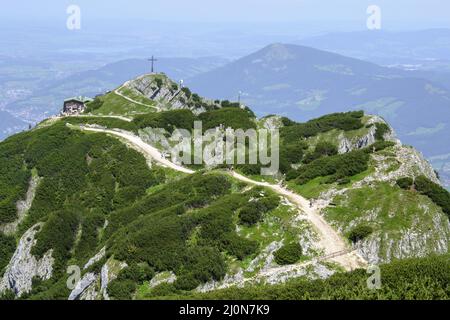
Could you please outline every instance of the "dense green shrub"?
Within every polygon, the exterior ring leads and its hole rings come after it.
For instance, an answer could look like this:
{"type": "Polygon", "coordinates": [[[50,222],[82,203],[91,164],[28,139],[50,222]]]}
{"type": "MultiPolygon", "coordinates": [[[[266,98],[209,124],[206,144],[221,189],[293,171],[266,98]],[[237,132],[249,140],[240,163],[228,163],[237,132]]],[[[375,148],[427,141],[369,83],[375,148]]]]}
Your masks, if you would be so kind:
{"type": "Polygon", "coordinates": [[[261,198],[256,202],[256,206],[261,212],[266,213],[278,207],[279,203],[279,196],[274,194],[270,194],[261,198]]]}
{"type": "MultiPolygon", "coordinates": [[[[235,232],[232,217],[234,211],[241,204],[243,195],[235,195],[231,199],[226,196],[215,202],[210,206],[199,210],[189,215],[180,215],[168,208],[142,216],[133,222],[118,230],[111,239],[109,252],[118,259],[131,264],[146,263],[157,271],[164,271],[169,270],[175,272],[178,277],[176,287],[184,290],[193,288],[212,279],[220,279],[225,273],[225,263],[220,252],[227,251],[228,245],[235,247],[235,243],[228,243],[223,239],[230,239],[228,234],[235,232]],[[190,245],[188,240],[195,230],[200,230],[195,243],[190,245]]],[[[204,192],[214,193],[205,183],[201,183],[204,192]]],[[[214,179],[214,175],[205,175],[205,177],[214,179]]],[[[178,207],[177,203],[173,207],[178,207]]]]}
{"type": "Polygon", "coordinates": [[[315,160],[325,156],[330,156],[338,154],[338,150],[336,146],[330,142],[322,141],[317,144],[313,152],[307,154],[303,160],[304,163],[309,163],[315,160]]]}
{"type": "Polygon", "coordinates": [[[17,219],[17,211],[16,204],[19,200],[24,198],[27,190],[31,174],[24,165],[23,160],[23,156],[25,144],[19,137],[27,137],[23,135],[20,135],[13,137],[0,144],[0,160],[1,164],[0,169],[0,224],[12,222],[17,219]]]}
{"type": "Polygon", "coordinates": [[[256,163],[258,164],[244,164],[238,165],[237,164],[236,169],[240,170],[243,174],[251,176],[252,175],[260,175],[262,166],[260,163],[256,163]]]}
{"type": "Polygon", "coordinates": [[[8,289],[6,290],[0,294],[0,301],[9,301],[17,299],[15,294],[12,290],[8,289]]]}
{"type": "Polygon", "coordinates": [[[246,225],[253,225],[260,221],[262,217],[262,212],[261,212],[254,206],[250,204],[241,209],[239,213],[239,215],[240,223],[246,225]]]}
{"type": "Polygon", "coordinates": [[[125,261],[130,264],[135,263],[146,263],[157,271],[174,270],[178,268],[182,262],[182,257],[186,248],[186,242],[190,233],[195,226],[187,219],[174,213],[163,212],[160,214],[156,214],[144,216],[118,231],[111,240],[111,252],[118,260],[125,261]]]}
{"type": "Polygon", "coordinates": [[[231,102],[228,100],[224,100],[220,102],[222,108],[240,108],[240,104],[237,102],[231,102]]]}
{"type": "Polygon", "coordinates": [[[257,241],[247,239],[239,236],[236,233],[230,232],[221,237],[221,243],[220,247],[224,250],[231,255],[236,257],[237,259],[242,260],[248,256],[253,254],[258,250],[259,245],[257,241]]]}
{"type": "Polygon", "coordinates": [[[414,182],[415,181],[411,178],[409,177],[405,177],[397,180],[396,182],[399,187],[403,189],[409,189],[413,186],[414,182]]]}
{"type": "Polygon", "coordinates": [[[184,255],[184,261],[182,266],[178,272],[179,276],[174,284],[177,289],[184,290],[191,290],[195,288],[199,285],[207,282],[211,280],[218,280],[222,279],[226,272],[226,265],[218,249],[211,247],[192,247],[187,250],[184,255]]]}
{"type": "Polygon", "coordinates": [[[133,295],[136,290],[137,286],[135,282],[132,280],[121,280],[115,279],[108,284],[107,292],[110,297],[117,300],[128,300],[132,299],[133,295]]]}
{"type": "Polygon", "coordinates": [[[360,225],[355,227],[349,232],[348,237],[351,241],[355,243],[364,239],[368,236],[373,232],[373,230],[370,226],[366,225],[360,225]]]}
{"type": "Polygon", "coordinates": [[[439,185],[433,182],[424,176],[420,176],[415,179],[414,185],[417,191],[427,196],[436,204],[442,208],[443,212],[450,216],[450,193],[445,189],[439,185]]]}
{"type": "Polygon", "coordinates": [[[341,178],[336,181],[338,184],[339,185],[345,185],[351,183],[351,181],[350,177],[344,177],[342,178],[341,178]]]}
{"type": "Polygon", "coordinates": [[[162,79],[160,78],[155,78],[155,81],[158,88],[162,88],[162,87],[164,83],[162,79]]]}
{"type": "Polygon", "coordinates": [[[229,193],[231,185],[226,175],[208,174],[203,175],[199,173],[184,178],[167,184],[160,190],[139,200],[132,206],[112,212],[109,219],[109,225],[106,231],[107,235],[111,235],[120,227],[131,223],[141,215],[146,215],[160,211],[164,209],[179,213],[179,205],[183,203],[185,207],[200,206],[205,206],[214,199],[222,195],[229,193]]]}
{"type": "Polygon", "coordinates": [[[376,152],[381,151],[387,148],[391,147],[395,145],[395,143],[390,141],[378,141],[373,144],[365,149],[368,152],[376,152]]]}
{"type": "Polygon", "coordinates": [[[325,132],[335,129],[349,131],[359,129],[363,127],[361,119],[364,115],[364,111],[353,111],[355,112],[339,113],[330,114],[304,123],[291,124],[281,128],[280,133],[281,137],[287,142],[296,141],[300,139],[317,135],[318,133],[325,132]]]}
{"type": "Polygon", "coordinates": [[[151,291],[145,294],[145,298],[151,298],[161,296],[169,296],[177,293],[178,291],[175,287],[173,283],[162,283],[151,289],[151,291]]]}
{"type": "MultiPolygon", "coordinates": [[[[74,263],[81,265],[96,253],[101,244],[102,229],[106,217],[116,207],[127,207],[143,196],[148,188],[165,180],[165,176],[155,170],[150,172],[144,157],[115,139],[102,134],[86,134],[66,127],[63,121],[54,125],[14,136],[0,144],[0,158],[4,161],[0,170],[0,202],[10,199],[10,205],[26,195],[31,169],[35,169],[41,179],[32,205],[25,220],[19,226],[18,235],[22,233],[38,222],[44,222],[42,229],[36,236],[37,242],[32,251],[38,258],[53,248],[53,257],[55,261],[52,279],[40,282],[30,296],[38,298],[67,298],[66,284],[59,281],[64,278],[66,262],[73,258],[74,263]],[[2,193],[2,186],[7,186],[10,194],[2,193]],[[76,244],[74,248],[76,234],[78,230],[82,230],[76,244]],[[14,183],[15,187],[9,187],[8,182],[14,183]]],[[[0,242],[1,253],[0,261],[7,263],[15,247],[14,239],[1,237],[0,242]]],[[[75,123],[78,118],[71,118],[75,123]]]]}
{"type": "Polygon", "coordinates": [[[330,176],[327,182],[331,183],[343,178],[350,177],[359,173],[363,172],[368,169],[369,154],[364,150],[358,150],[343,154],[327,157],[323,157],[313,161],[310,163],[303,166],[296,171],[290,172],[287,176],[288,179],[296,179],[297,184],[304,184],[317,177],[324,176],[330,176]]]}
{"type": "Polygon", "coordinates": [[[449,284],[450,280],[450,259],[449,255],[416,259],[399,260],[389,264],[381,265],[382,285],[380,290],[372,290],[368,288],[367,283],[368,274],[366,270],[360,269],[344,273],[336,273],[327,279],[309,280],[301,278],[290,280],[284,284],[247,286],[242,288],[235,287],[206,293],[189,293],[184,296],[175,297],[182,299],[245,300],[366,300],[450,300],[449,284]]]}
{"type": "Polygon", "coordinates": [[[241,209],[239,213],[239,217],[240,223],[246,225],[250,226],[255,224],[261,220],[264,214],[278,207],[279,203],[279,197],[274,195],[268,195],[270,196],[254,199],[243,207],[241,209]]]}
{"type": "Polygon", "coordinates": [[[285,126],[290,126],[296,124],[296,122],[292,120],[287,117],[282,117],[281,120],[282,125],[285,126]]]}
{"type": "Polygon", "coordinates": [[[375,139],[378,141],[384,141],[384,135],[390,132],[390,130],[389,126],[385,123],[376,123],[375,126],[376,126],[375,139]]]}
{"type": "Polygon", "coordinates": [[[53,249],[52,257],[55,259],[54,269],[58,272],[62,272],[64,268],[64,264],[70,257],[70,252],[74,243],[77,230],[79,223],[79,214],[71,211],[59,211],[50,215],[50,217],[36,237],[37,241],[35,246],[32,249],[32,254],[38,257],[42,257],[45,253],[51,249],[53,249]]]}
{"type": "Polygon", "coordinates": [[[149,281],[154,277],[155,273],[153,269],[149,265],[145,263],[140,263],[142,264],[132,264],[132,265],[125,268],[120,271],[116,279],[119,281],[131,280],[136,283],[141,283],[147,281],[149,281]]]}
{"type": "Polygon", "coordinates": [[[227,107],[229,108],[224,108],[210,111],[203,113],[198,116],[198,120],[202,121],[202,125],[204,131],[218,127],[222,124],[225,128],[240,129],[244,130],[251,129],[256,129],[256,124],[254,121],[254,117],[253,113],[248,110],[237,108],[227,107]]]}
{"type": "Polygon", "coordinates": [[[81,236],[79,240],[75,249],[75,257],[80,261],[86,261],[95,254],[99,239],[99,230],[103,227],[105,220],[104,214],[98,211],[96,212],[94,211],[86,216],[82,217],[81,228],[81,236]]]}
{"type": "Polygon", "coordinates": [[[183,92],[187,97],[189,99],[191,98],[192,94],[189,88],[188,87],[184,87],[181,89],[183,92]]]}
{"type": "Polygon", "coordinates": [[[53,278],[48,280],[43,280],[38,277],[34,277],[32,280],[32,290],[30,293],[22,295],[19,299],[24,300],[66,300],[69,295],[71,290],[67,286],[68,274],[61,274],[57,280],[53,278]]]}
{"type": "Polygon", "coordinates": [[[87,113],[92,113],[92,112],[101,108],[104,102],[100,97],[96,97],[93,101],[89,102],[86,104],[86,108],[84,112],[87,113]]]}
{"type": "Polygon", "coordinates": [[[274,257],[277,264],[282,265],[294,264],[295,263],[301,258],[302,254],[302,249],[299,243],[291,243],[285,245],[279,249],[274,253],[274,257]]]}
{"type": "Polygon", "coordinates": [[[27,145],[24,157],[28,166],[36,168],[39,175],[44,178],[37,191],[27,222],[22,228],[26,228],[44,218],[50,213],[65,208],[72,208],[84,214],[94,210],[99,210],[105,214],[109,213],[112,209],[114,194],[123,188],[135,187],[135,194],[129,194],[130,198],[122,201],[133,202],[135,198],[144,194],[146,189],[154,184],[158,184],[163,177],[153,175],[148,168],[145,158],[134,150],[128,148],[116,139],[110,138],[102,134],[86,134],[66,128],[63,124],[57,124],[51,127],[42,129],[36,133],[27,145]]]}
{"type": "Polygon", "coordinates": [[[286,143],[283,141],[280,145],[280,162],[286,161],[287,163],[292,164],[296,164],[301,162],[303,158],[304,154],[304,150],[308,149],[308,144],[304,141],[298,140],[300,141],[289,142],[291,143],[286,143]]]}
{"type": "Polygon", "coordinates": [[[193,129],[194,125],[195,115],[189,110],[184,109],[180,110],[174,110],[162,112],[139,115],[132,121],[137,127],[139,129],[143,129],[148,127],[155,128],[160,128],[164,129],[170,133],[172,133],[175,128],[181,129],[185,129],[189,130],[193,129]]]}
{"type": "Polygon", "coordinates": [[[4,268],[6,267],[10,260],[16,248],[16,242],[14,237],[12,236],[7,236],[0,232],[0,277],[2,276],[4,272],[4,268]]]}

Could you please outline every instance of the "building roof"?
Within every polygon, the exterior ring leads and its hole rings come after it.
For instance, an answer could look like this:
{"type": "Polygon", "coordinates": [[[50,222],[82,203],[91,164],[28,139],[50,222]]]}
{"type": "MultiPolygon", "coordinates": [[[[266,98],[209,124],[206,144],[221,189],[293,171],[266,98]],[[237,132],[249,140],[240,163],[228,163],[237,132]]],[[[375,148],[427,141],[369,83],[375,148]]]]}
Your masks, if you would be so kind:
{"type": "Polygon", "coordinates": [[[75,101],[82,103],[85,103],[93,101],[93,99],[86,97],[82,96],[79,96],[70,98],[64,100],[64,102],[75,101]]]}

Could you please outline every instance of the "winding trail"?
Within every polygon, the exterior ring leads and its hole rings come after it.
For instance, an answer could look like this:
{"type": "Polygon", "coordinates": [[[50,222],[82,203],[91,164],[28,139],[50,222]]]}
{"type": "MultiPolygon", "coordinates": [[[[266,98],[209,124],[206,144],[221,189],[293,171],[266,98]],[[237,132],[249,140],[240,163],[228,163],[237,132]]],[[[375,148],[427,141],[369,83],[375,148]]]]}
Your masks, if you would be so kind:
{"type": "Polygon", "coordinates": [[[81,127],[81,129],[87,131],[105,133],[124,139],[128,142],[132,144],[135,148],[144,153],[155,161],[167,167],[177,171],[189,174],[195,173],[195,171],[189,169],[178,165],[166,159],[158,149],[150,145],[145,142],[140,138],[131,133],[125,131],[117,130],[111,130],[98,128],[86,127],[81,127]]]}
{"type": "Polygon", "coordinates": [[[325,220],[319,213],[318,209],[313,206],[311,208],[309,201],[303,197],[279,185],[272,184],[265,182],[261,182],[255,181],[233,171],[231,174],[234,178],[247,183],[266,187],[271,189],[275,192],[285,197],[296,205],[301,211],[305,213],[308,219],[314,226],[320,237],[319,246],[324,249],[324,256],[321,257],[322,260],[332,260],[337,262],[343,266],[346,270],[352,270],[368,263],[354,251],[351,250],[347,244],[342,238],[325,220]]]}
{"type": "Polygon", "coordinates": [[[123,98],[132,103],[147,107],[153,108],[159,111],[159,109],[157,106],[146,104],[143,103],[135,100],[125,95],[120,92],[121,89],[127,86],[130,81],[127,81],[121,86],[115,90],[114,91],[115,94],[118,95],[123,98]]]}
{"type": "MultiPolygon", "coordinates": [[[[367,261],[360,256],[356,251],[351,249],[345,241],[325,220],[320,214],[317,207],[311,207],[309,201],[303,197],[279,185],[256,181],[248,178],[234,171],[230,171],[229,174],[236,179],[250,184],[269,188],[278,194],[284,196],[297,206],[301,211],[305,213],[308,219],[314,227],[320,238],[318,246],[324,250],[324,255],[317,260],[331,260],[338,263],[347,270],[352,270],[367,265],[367,261]]],[[[109,134],[124,139],[131,144],[137,149],[144,153],[155,161],[167,167],[177,171],[193,175],[194,171],[176,164],[166,159],[158,149],[148,144],[134,134],[120,130],[112,130],[88,127],[81,127],[82,130],[109,134]]]]}
{"type": "Polygon", "coordinates": [[[84,118],[82,117],[89,118],[112,118],[122,120],[127,122],[131,122],[134,120],[132,119],[127,117],[115,115],[105,115],[87,114],[80,114],[76,115],[70,116],[65,116],[61,118],[68,117],[73,117],[80,118],[78,117],[84,118]]]}

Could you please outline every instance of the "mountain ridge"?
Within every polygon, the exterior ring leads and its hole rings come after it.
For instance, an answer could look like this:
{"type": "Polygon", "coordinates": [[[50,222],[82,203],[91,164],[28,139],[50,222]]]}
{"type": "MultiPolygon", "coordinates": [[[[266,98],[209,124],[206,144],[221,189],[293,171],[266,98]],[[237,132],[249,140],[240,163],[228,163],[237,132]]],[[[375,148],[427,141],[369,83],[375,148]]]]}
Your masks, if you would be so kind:
{"type": "MultiPolygon", "coordinates": [[[[325,114],[350,110],[364,110],[368,113],[382,116],[394,127],[402,141],[419,149],[429,158],[449,154],[445,137],[449,135],[450,125],[445,119],[450,119],[450,91],[438,82],[425,78],[424,73],[377,66],[372,63],[308,47],[294,45],[276,44],[265,48],[215,70],[190,78],[187,84],[203,95],[228,99],[237,97],[240,90],[243,101],[252,106],[254,111],[261,116],[275,112],[302,122],[325,114]],[[287,59],[275,59],[277,51],[282,52],[287,59]]],[[[439,170],[444,180],[448,181],[448,170],[439,170]]],[[[436,162],[435,166],[439,169],[446,166],[436,162]]]]}
{"type": "MultiPolygon", "coordinates": [[[[144,75],[146,89],[156,84],[155,90],[121,90],[129,101],[112,91],[90,103],[82,117],[63,117],[48,119],[32,130],[11,137],[0,144],[0,155],[5,164],[1,176],[0,225],[17,220],[16,204],[30,192],[32,177],[40,179],[31,203],[13,236],[0,233],[0,245],[2,278],[0,288],[3,294],[38,299],[116,299],[145,298],[185,292],[196,293],[263,281],[269,284],[280,283],[298,277],[317,279],[341,273],[342,258],[355,252],[374,263],[388,263],[393,260],[447,253],[450,234],[450,225],[445,200],[449,193],[423,191],[419,184],[406,190],[399,186],[402,178],[428,181],[430,188],[440,188],[434,171],[418,152],[399,143],[392,128],[381,118],[358,112],[335,113],[301,124],[278,115],[259,119],[250,111],[231,101],[213,101],[209,108],[201,108],[206,100],[199,96],[183,106],[171,106],[171,95],[158,93],[172,90],[173,82],[162,75],[144,75]],[[150,134],[155,128],[164,128],[171,132],[175,127],[191,130],[195,119],[206,121],[205,125],[217,128],[219,123],[236,129],[243,125],[280,129],[280,168],[286,178],[260,176],[258,167],[244,165],[233,167],[190,167],[179,173],[160,155],[171,149],[169,145],[158,144],[150,134]],[[349,251],[336,256],[323,245],[317,223],[323,223],[338,236],[349,251]],[[66,288],[66,267],[71,264],[79,265],[82,277],[73,289],[66,288]],[[159,109],[138,105],[132,100],[168,106],[159,109]],[[148,158],[141,153],[144,148],[151,150],[148,158]],[[398,210],[401,203],[407,210],[398,210]],[[295,194],[301,199],[296,205],[295,194]],[[286,186],[292,195],[284,192],[286,186]]],[[[130,83],[142,83],[139,79],[130,83]]]]}

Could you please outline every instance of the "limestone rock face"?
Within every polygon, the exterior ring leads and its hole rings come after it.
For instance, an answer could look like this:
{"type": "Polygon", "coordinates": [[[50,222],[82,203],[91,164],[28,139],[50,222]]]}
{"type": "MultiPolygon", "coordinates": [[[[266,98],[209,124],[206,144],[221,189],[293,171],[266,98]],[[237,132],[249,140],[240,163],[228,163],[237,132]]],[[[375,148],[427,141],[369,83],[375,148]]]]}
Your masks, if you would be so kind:
{"type": "Polygon", "coordinates": [[[376,129],[373,125],[366,136],[360,137],[359,138],[350,140],[344,137],[344,136],[341,132],[341,134],[339,138],[340,142],[338,149],[339,154],[347,153],[353,150],[364,148],[376,142],[375,135],[376,129]]]}
{"type": "Polygon", "coordinates": [[[374,124],[378,123],[382,123],[388,126],[390,130],[384,136],[384,140],[393,142],[398,145],[401,145],[400,141],[396,137],[394,129],[386,122],[379,116],[370,116],[370,118],[365,125],[374,125],[369,128],[369,132],[365,135],[361,137],[356,137],[352,139],[346,138],[342,132],[338,138],[339,142],[338,152],[341,154],[346,153],[351,151],[367,147],[375,143],[376,141],[375,135],[376,131],[376,127],[374,124]]]}
{"type": "Polygon", "coordinates": [[[150,280],[149,285],[152,288],[156,287],[161,284],[166,283],[173,283],[175,282],[177,278],[175,274],[172,272],[162,272],[157,274],[150,280]]]}
{"type": "Polygon", "coordinates": [[[98,280],[98,276],[96,274],[92,273],[86,273],[78,282],[75,287],[70,294],[68,300],[74,300],[79,299],[82,297],[87,300],[94,300],[97,294],[95,290],[95,285],[93,289],[92,285],[98,280]]]}
{"type": "Polygon", "coordinates": [[[107,292],[107,287],[110,281],[109,273],[109,269],[108,264],[106,264],[102,267],[101,272],[100,278],[101,282],[101,290],[103,297],[104,300],[110,300],[109,296],[107,292]]]}
{"type": "Polygon", "coordinates": [[[189,109],[195,114],[199,114],[206,111],[203,105],[205,104],[210,106],[214,106],[215,102],[198,97],[200,101],[193,101],[192,96],[188,95],[184,90],[183,92],[181,85],[174,82],[161,74],[156,75],[145,75],[131,81],[125,83],[124,87],[133,91],[137,94],[143,95],[149,99],[155,101],[159,110],[170,110],[189,109]]]}
{"type": "Polygon", "coordinates": [[[110,298],[107,291],[109,283],[117,278],[118,274],[120,271],[129,266],[124,262],[120,262],[109,259],[102,268],[101,270],[100,277],[100,293],[101,293],[104,300],[110,300],[110,298]]]}
{"type": "MultiPolygon", "coordinates": [[[[355,247],[359,254],[372,264],[387,263],[395,259],[403,259],[413,257],[421,257],[433,254],[440,254],[448,252],[448,245],[450,241],[450,223],[447,216],[441,210],[431,203],[423,202],[418,209],[418,213],[409,219],[401,217],[408,212],[391,211],[388,218],[380,214],[381,208],[379,207],[370,210],[362,211],[360,216],[350,221],[334,221],[336,227],[343,234],[348,232],[354,227],[361,224],[377,224],[387,219],[404,219],[402,228],[394,231],[383,230],[375,232],[364,240],[358,242],[355,247]]],[[[362,179],[345,188],[332,188],[322,192],[316,201],[317,207],[325,210],[329,204],[334,203],[337,197],[341,198],[341,202],[345,207],[349,200],[348,196],[352,190],[356,190],[360,188],[374,188],[381,183],[387,183],[392,186],[396,186],[396,182],[399,178],[408,177],[415,178],[422,175],[437,184],[441,184],[433,168],[420,152],[413,148],[398,143],[386,154],[372,154],[371,161],[374,171],[362,179]]],[[[388,138],[395,142],[395,134],[391,133],[384,139],[388,138]]]]}
{"type": "Polygon", "coordinates": [[[262,124],[265,129],[272,130],[281,128],[283,125],[282,120],[280,116],[272,116],[262,119],[262,124]]]}
{"type": "Polygon", "coordinates": [[[94,264],[99,261],[105,256],[106,252],[106,247],[103,247],[100,251],[85,264],[84,269],[86,269],[93,265],[94,264]]]}
{"type": "Polygon", "coordinates": [[[0,283],[0,294],[6,290],[11,290],[19,297],[23,294],[31,291],[32,287],[32,279],[37,276],[43,280],[47,280],[51,278],[53,270],[53,266],[54,260],[52,256],[52,250],[50,250],[39,260],[31,254],[31,251],[36,242],[35,237],[43,224],[37,224],[24,233],[20,240],[17,248],[13,256],[6,269],[6,271],[0,283]]]}
{"type": "Polygon", "coordinates": [[[17,211],[17,219],[11,223],[5,224],[0,226],[0,231],[7,235],[13,235],[17,230],[18,225],[22,222],[30,208],[33,202],[35,196],[36,190],[41,180],[41,178],[37,176],[33,176],[30,180],[28,190],[26,194],[25,199],[18,201],[16,205],[17,211]]]}
{"type": "Polygon", "coordinates": [[[444,254],[448,252],[450,239],[450,223],[448,219],[445,215],[435,214],[433,218],[434,227],[425,233],[413,227],[399,232],[399,239],[395,239],[386,234],[379,233],[364,240],[359,242],[355,247],[360,254],[371,264],[388,263],[395,259],[404,259],[414,257],[424,257],[433,254],[444,254]]]}

